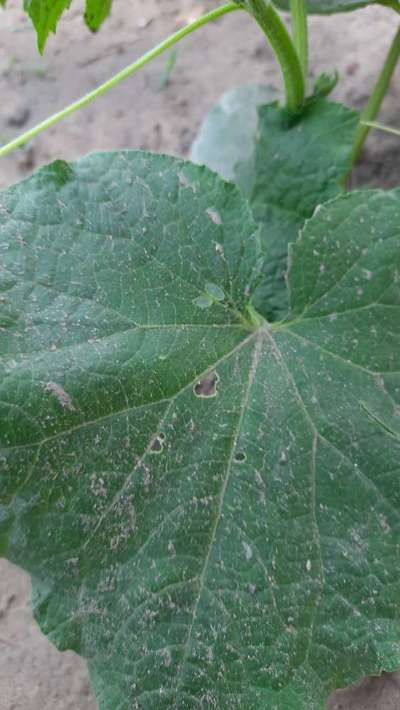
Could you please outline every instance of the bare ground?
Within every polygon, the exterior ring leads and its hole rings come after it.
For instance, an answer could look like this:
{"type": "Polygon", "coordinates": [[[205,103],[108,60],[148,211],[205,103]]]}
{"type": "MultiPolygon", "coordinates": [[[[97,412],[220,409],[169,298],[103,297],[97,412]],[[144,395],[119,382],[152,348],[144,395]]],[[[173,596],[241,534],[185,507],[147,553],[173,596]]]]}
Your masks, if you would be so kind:
{"type": "MultiPolygon", "coordinates": [[[[178,50],[176,64],[167,82],[165,77],[166,58],[161,58],[93,104],[36,139],[30,146],[0,161],[0,186],[8,185],[25,176],[41,164],[57,158],[71,159],[95,149],[141,148],[183,155],[187,153],[203,115],[226,89],[246,83],[279,83],[279,74],[272,56],[257,28],[242,13],[238,13],[186,40],[178,50]]],[[[189,19],[213,4],[205,0],[138,0],[133,3],[114,0],[113,17],[96,36],[89,35],[83,26],[78,0],[63,22],[56,38],[51,39],[43,59],[37,55],[34,35],[16,0],[9,0],[7,12],[0,12],[0,142],[4,142],[97,85],[189,19]]],[[[69,652],[61,654],[43,637],[32,618],[29,606],[30,585],[26,574],[0,559],[0,710],[93,710],[97,707],[91,692],[85,662],[69,652]]],[[[342,79],[333,97],[357,108],[364,105],[388,44],[397,24],[394,14],[385,9],[372,8],[333,18],[313,18],[311,25],[311,62],[314,73],[338,69],[342,79]]],[[[365,680],[349,689],[336,692],[330,700],[329,710],[400,710],[400,673],[365,680]]],[[[375,133],[371,137],[353,183],[388,187],[399,183],[400,138],[375,133]]],[[[385,124],[398,125],[400,90],[400,75],[398,71],[383,108],[381,118],[385,124]]]]}

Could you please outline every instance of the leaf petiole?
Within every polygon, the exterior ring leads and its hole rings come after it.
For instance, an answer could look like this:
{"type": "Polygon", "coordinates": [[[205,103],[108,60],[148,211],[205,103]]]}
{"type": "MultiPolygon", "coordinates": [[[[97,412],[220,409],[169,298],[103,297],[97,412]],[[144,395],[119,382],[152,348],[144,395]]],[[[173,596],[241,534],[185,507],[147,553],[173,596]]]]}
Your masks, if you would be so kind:
{"type": "Polygon", "coordinates": [[[302,68],[304,77],[306,79],[308,72],[308,34],[307,13],[305,0],[291,0],[291,11],[293,30],[293,36],[294,42],[302,68]]]}
{"type": "Polygon", "coordinates": [[[126,78],[130,76],[151,61],[173,46],[186,36],[212,21],[224,15],[242,9],[236,2],[229,2],[204,15],[177,31],[134,62],[126,67],[95,89],[25,132],[0,148],[0,157],[4,157],[17,148],[22,146],[39,134],[90,103],[114,87],[126,78]]]}
{"type": "Polygon", "coordinates": [[[396,129],[392,127],[389,127],[377,122],[363,122],[363,125],[367,126],[371,128],[383,131],[398,136],[400,136],[400,129],[396,129]]]}
{"type": "Polygon", "coordinates": [[[244,0],[241,6],[245,8],[252,15],[263,31],[270,43],[282,70],[285,88],[286,100],[286,108],[293,113],[299,113],[304,103],[305,93],[305,85],[302,66],[295,45],[280,16],[269,1],[261,0],[244,0]]]}
{"type": "Polygon", "coordinates": [[[400,26],[395,35],[381,71],[367,105],[361,115],[359,124],[356,135],[352,153],[352,165],[356,162],[361,152],[370,129],[370,123],[374,121],[379,111],[400,56],[400,26]]]}

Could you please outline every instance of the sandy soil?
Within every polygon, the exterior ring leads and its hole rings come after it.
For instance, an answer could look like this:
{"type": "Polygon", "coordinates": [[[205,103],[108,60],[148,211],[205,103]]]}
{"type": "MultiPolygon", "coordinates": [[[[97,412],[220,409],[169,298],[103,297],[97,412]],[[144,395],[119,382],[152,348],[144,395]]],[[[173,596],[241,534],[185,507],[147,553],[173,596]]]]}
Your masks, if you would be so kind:
{"type": "MultiPolygon", "coordinates": [[[[86,109],[39,137],[33,144],[0,162],[0,186],[8,185],[26,175],[41,164],[60,157],[70,159],[95,149],[142,148],[186,155],[202,117],[224,90],[245,83],[278,83],[279,74],[272,56],[255,25],[239,12],[187,39],[179,48],[174,69],[166,82],[166,58],[161,58],[86,109]]],[[[96,37],[89,35],[83,26],[77,0],[61,26],[57,37],[50,40],[44,58],[37,56],[34,34],[19,8],[20,0],[9,0],[7,12],[0,12],[0,142],[4,142],[92,88],[131,61],[190,18],[214,3],[203,0],[114,0],[113,17],[96,37]]],[[[70,652],[61,654],[42,636],[32,618],[29,607],[30,586],[26,575],[0,559],[0,710],[95,710],[96,704],[91,693],[85,663],[70,652]]],[[[358,108],[364,105],[388,43],[397,23],[394,14],[384,9],[371,8],[351,15],[313,19],[311,24],[312,50],[311,62],[315,75],[322,71],[340,70],[341,81],[333,96],[358,108]]],[[[329,710],[400,710],[400,673],[362,681],[358,686],[335,693],[329,703],[329,710]]],[[[400,139],[376,132],[371,138],[355,177],[355,184],[390,186],[399,183],[400,139]]],[[[381,114],[382,123],[397,125],[400,100],[400,73],[397,73],[381,114]]]]}

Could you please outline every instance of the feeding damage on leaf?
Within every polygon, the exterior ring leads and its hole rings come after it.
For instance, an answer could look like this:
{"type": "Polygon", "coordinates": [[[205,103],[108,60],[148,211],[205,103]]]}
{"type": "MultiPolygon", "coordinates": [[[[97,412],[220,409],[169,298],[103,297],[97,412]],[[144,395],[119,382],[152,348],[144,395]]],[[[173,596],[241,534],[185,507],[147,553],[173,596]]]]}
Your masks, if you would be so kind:
{"type": "Polygon", "coordinates": [[[217,387],[219,380],[219,378],[216,372],[213,372],[207,375],[194,385],[193,391],[197,397],[209,398],[217,396],[217,387]]]}
{"type": "Polygon", "coordinates": [[[151,452],[157,454],[161,453],[163,451],[165,439],[165,434],[161,431],[154,439],[151,444],[150,449],[151,452]]]}
{"type": "MultiPolygon", "coordinates": [[[[58,181],[51,167],[0,194],[1,318],[4,324],[0,344],[0,553],[30,572],[33,581],[35,614],[40,626],[60,648],[72,648],[87,659],[100,708],[196,708],[201,704],[220,709],[322,710],[332,688],[400,665],[399,577],[400,345],[400,192],[359,192],[328,201],[309,219],[290,247],[286,320],[267,322],[253,303],[260,286],[261,235],[243,195],[207,169],[164,156],[125,152],[93,155],[74,164],[67,181],[58,181]],[[195,301],[206,294],[214,303],[203,309],[195,301]],[[8,320],[10,302],[20,317],[8,320]],[[221,220],[209,218],[210,204],[221,220]]],[[[279,219],[271,211],[274,233],[279,234],[279,219]]]]}

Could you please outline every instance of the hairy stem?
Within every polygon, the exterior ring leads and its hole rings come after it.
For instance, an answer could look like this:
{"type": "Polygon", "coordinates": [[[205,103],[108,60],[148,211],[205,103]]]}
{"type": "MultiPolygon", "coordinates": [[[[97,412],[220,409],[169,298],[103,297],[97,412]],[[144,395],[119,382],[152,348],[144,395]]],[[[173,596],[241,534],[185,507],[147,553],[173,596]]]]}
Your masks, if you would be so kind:
{"type": "Polygon", "coordinates": [[[244,0],[243,5],[254,18],[264,32],[274,51],[281,68],[284,80],[287,109],[294,113],[299,113],[304,103],[305,85],[303,73],[299,57],[295,46],[281,18],[274,8],[269,0],[244,0]]]}
{"type": "Polygon", "coordinates": [[[226,14],[241,9],[236,2],[229,2],[202,16],[193,22],[179,30],[138,59],[133,63],[129,65],[92,91],[85,95],[62,110],[54,114],[0,148],[0,157],[6,155],[35,137],[39,134],[90,103],[111,89],[123,80],[131,75],[170,48],[186,36],[208,23],[226,14]]]}
{"type": "Polygon", "coordinates": [[[290,6],[292,19],[294,44],[299,57],[304,77],[306,79],[308,72],[308,34],[307,13],[305,0],[291,0],[290,6]]]}
{"type": "Polygon", "coordinates": [[[358,159],[370,129],[369,123],[373,121],[378,114],[400,56],[400,27],[396,33],[391,45],[382,69],[369,100],[360,118],[360,122],[357,130],[352,155],[352,165],[358,159]]]}

